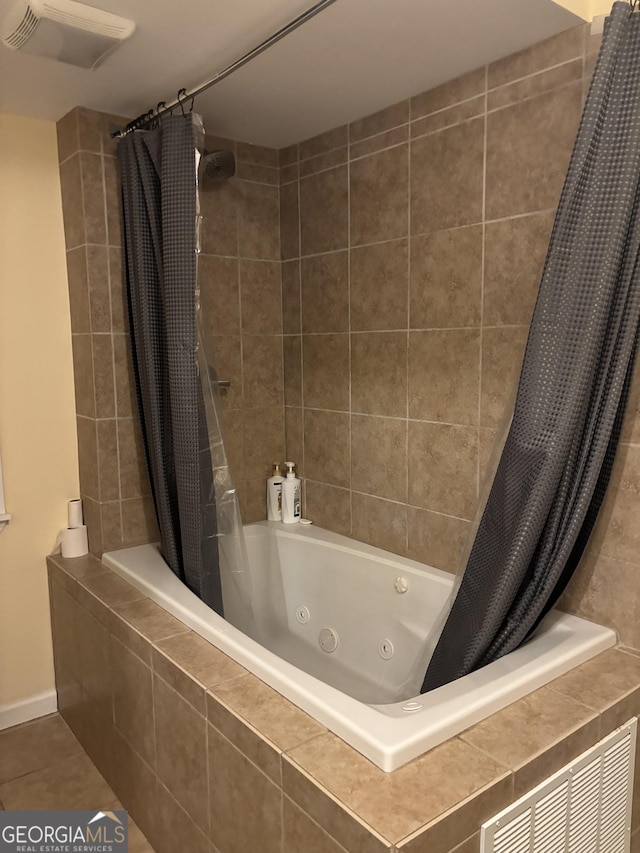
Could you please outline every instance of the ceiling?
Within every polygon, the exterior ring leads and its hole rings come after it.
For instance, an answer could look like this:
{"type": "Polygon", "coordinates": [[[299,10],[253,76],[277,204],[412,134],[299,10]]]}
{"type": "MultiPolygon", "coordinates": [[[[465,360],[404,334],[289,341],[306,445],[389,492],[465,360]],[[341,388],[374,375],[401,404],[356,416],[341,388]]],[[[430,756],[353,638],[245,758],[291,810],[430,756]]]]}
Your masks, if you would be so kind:
{"type": "MultiPolygon", "coordinates": [[[[197,99],[195,108],[203,114],[207,132],[267,146],[283,147],[380,109],[576,25],[583,20],[550,0],[338,0],[332,5],[197,99]]],[[[88,4],[134,20],[138,24],[134,35],[93,72],[0,46],[0,112],[56,120],[76,105],[134,118],[160,101],[173,101],[179,88],[196,88],[312,5],[314,0],[137,0],[83,0],[88,4]]],[[[1,11],[18,0],[0,0],[1,11]]]]}

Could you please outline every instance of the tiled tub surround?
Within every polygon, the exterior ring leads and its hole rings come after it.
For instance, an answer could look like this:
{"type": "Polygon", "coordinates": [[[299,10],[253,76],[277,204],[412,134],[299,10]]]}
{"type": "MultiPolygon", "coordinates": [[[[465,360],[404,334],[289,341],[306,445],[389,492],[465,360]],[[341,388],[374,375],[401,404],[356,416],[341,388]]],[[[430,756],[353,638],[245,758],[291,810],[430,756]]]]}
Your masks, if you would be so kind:
{"type": "MultiPolygon", "coordinates": [[[[91,553],[153,541],[158,537],[137,413],[123,281],[119,180],[114,141],[109,136],[109,125],[122,126],[127,120],[76,107],[57,124],[71,314],[81,490],[91,553]]],[[[220,376],[231,380],[230,390],[222,394],[229,457],[242,502],[243,515],[248,521],[264,518],[264,482],[273,460],[284,456],[283,384],[279,220],[278,153],[272,150],[207,135],[207,150],[232,149],[237,159],[237,176],[225,182],[204,186],[201,198],[204,220],[202,253],[199,257],[199,275],[205,327],[210,332],[220,376]]]]}
{"type": "MultiPolygon", "coordinates": [[[[211,138],[208,147],[233,147],[239,174],[203,198],[209,214],[204,236],[204,300],[222,374],[233,383],[223,402],[229,458],[242,496],[244,521],[264,519],[264,485],[272,460],[283,457],[283,425],[286,420],[287,455],[297,461],[306,486],[306,513],[324,527],[447,570],[455,569],[480,479],[521,355],[555,206],[599,40],[582,26],[387,109],[280,152],[211,138]]],[[[121,278],[121,242],[114,148],[107,131],[110,117],[77,107],[58,124],[74,350],[81,484],[92,553],[157,539],[135,410],[121,278]]],[[[592,543],[562,606],[613,628],[626,645],[640,649],[640,529],[634,521],[640,511],[640,379],[637,375],[616,469],[592,543]]]]}
{"type": "MultiPolygon", "coordinates": [[[[287,448],[307,480],[307,510],[321,525],[445,568],[454,568],[477,485],[522,349],[545,247],[597,42],[580,27],[436,89],[279,154],[279,200],[287,448]]],[[[640,709],[640,660],[620,648],[605,653],[391,774],[385,774],[89,557],[72,561],[50,559],[57,685],[62,714],[157,850],[245,853],[258,843],[268,853],[367,853],[395,848],[415,853],[477,853],[478,824],[640,709]]],[[[106,129],[109,117],[78,108],[58,124],[71,305],[81,477],[93,552],[152,540],[156,537],[136,427],[121,283],[121,244],[114,151],[106,129]]],[[[616,627],[623,643],[640,649],[638,529],[640,466],[640,384],[637,379],[616,470],[592,544],[564,603],[582,615],[616,627]]],[[[274,341],[256,340],[253,359],[243,360],[245,325],[242,295],[261,289],[251,275],[242,280],[240,233],[246,226],[261,249],[243,260],[271,263],[268,305],[277,304],[279,282],[265,216],[252,214],[236,194],[216,229],[236,235],[238,252],[218,249],[232,272],[227,278],[233,325],[228,327],[229,372],[240,378],[241,399],[226,401],[240,481],[255,484],[248,507],[262,508],[259,484],[280,443],[278,404],[258,398],[261,417],[246,420],[244,376],[274,341]]],[[[262,200],[257,210],[274,212],[273,154],[246,146],[245,176],[262,200]]],[[[261,328],[257,337],[278,335],[278,317],[261,328]]],[[[261,394],[267,379],[246,385],[261,394]]]]}
{"type": "Polygon", "coordinates": [[[382,769],[390,772],[616,644],[615,631],[567,614],[551,613],[534,637],[520,648],[476,672],[429,693],[425,698],[419,695],[425,664],[419,662],[431,631],[450,595],[453,579],[451,574],[416,563],[315,527],[292,530],[279,523],[263,522],[244,527],[254,618],[230,594],[229,579],[225,585],[225,620],[212,611],[173,574],[153,544],[103,554],[103,562],[118,575],[303,710],[382,769]],[[331,655],[321,649],[318,635],[329,625],[338,639],[331,655]],[[392,654],[385,659],[380,649],[382,641],[392,646],[392,654]],[[398,593],[397,578],[405,581],[405,593],[398,593]],[[304,606],[307,619],[298,616],[304,606]]]}
{"type": "MultiPolygon", "coordinates": [[[[300,461],[306,496],[305,514],[324,527],[455,572],[482,478],[506,404],[518,373],[553,218],[599,42],[585,25],[370,116],[281,152],[281,196],[287,456],[300,461]]],[[[635,521],[640,513],[640,378],[638,370],[614,476],[589,550],[562,605],[573,612],[614,627],[625,644],[640,649],[640,528],[635,521]]]]}
{"type": "MultiPolygon", "coordinates": [[[[419,853],[478,853],[479,825],[640,710],[640,658],[622,649],[611,649],[390,774],[385,773],[91,557],[74,559],[49,558],[56,675],[61,714],[158,853],[173,853],[187,849],[200,853],[245,853],[258,848],[266,853],[371,853],[394,850],[419,853]]],[[[634,810],[634,833],[638,827],[638,808],[634,810]]],[[[636,772],[636,803],[640,774],[636,772]]]]}
{"type": "Polygon", "coordinates": [[[578,125],[584,93],[597,43],[584,25],[386,109],[280,152],[285,382],[288,457],[300,459],[306,490],[306,514],[321,526],[455,572],[484,471],[510,392],[517,378],[553,219],[578,125]]]}

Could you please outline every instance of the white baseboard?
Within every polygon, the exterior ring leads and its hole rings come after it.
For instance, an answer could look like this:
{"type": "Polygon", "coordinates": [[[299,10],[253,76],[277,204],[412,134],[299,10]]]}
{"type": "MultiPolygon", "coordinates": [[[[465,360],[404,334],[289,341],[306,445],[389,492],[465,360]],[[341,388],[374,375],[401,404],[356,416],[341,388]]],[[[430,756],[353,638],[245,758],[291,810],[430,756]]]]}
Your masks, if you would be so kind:
{"type": "Polygon", "coordinates": [[[20,702],[9,705],[0,706],[0,730],[6,729],[19,724],[53,713],[57,710],[57,695],[55,689],[37,695],[24,700],[20,702]]]}

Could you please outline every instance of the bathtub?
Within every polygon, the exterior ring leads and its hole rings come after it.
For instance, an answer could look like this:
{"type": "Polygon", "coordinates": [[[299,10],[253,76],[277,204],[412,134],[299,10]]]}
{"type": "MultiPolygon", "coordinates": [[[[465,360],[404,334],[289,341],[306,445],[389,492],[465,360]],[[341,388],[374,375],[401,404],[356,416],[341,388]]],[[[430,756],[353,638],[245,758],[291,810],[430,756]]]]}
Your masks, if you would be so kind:
{"type": "MultiPolygon", "coordinates": [[[[279,522],[262,522],[244,526],[257,622],[250,630],[251,637],[212,611],[180,582],[164,562],[156,545],[146,545],[105,553],[102,562],[386,771],[391,771],[616,643],[614,631],[556,610],[548,615],[536,636],[514,652],[468,676],[423,695],[402,697],[401,692],[427,635],[429,621],[436,619],[451,590],[453,576],[446,573],[313,526],[286,527],[279,522]]],[[[230,618],[242,624],[242,605],[230,618]]]]}

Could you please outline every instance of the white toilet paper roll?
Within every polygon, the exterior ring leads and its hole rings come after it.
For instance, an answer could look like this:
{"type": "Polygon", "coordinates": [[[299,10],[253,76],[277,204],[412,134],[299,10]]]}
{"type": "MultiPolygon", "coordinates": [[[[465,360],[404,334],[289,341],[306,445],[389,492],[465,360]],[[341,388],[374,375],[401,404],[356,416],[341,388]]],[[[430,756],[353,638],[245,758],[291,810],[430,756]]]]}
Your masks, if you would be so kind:
{"type": "Polygon", "coordinates": [[[75,499],[68,502],[68,528],[80,528],[83,524],[83,520],[82,499],[75,499]]]}
{"type": "Polygon", "coordinates": [[[60,539],[61,555],[64,557],[78,557],[88,554],[88,543],[87,528],[85,524],[78,527],[71,528],[61,531],[59,539],[60,539]]]}

